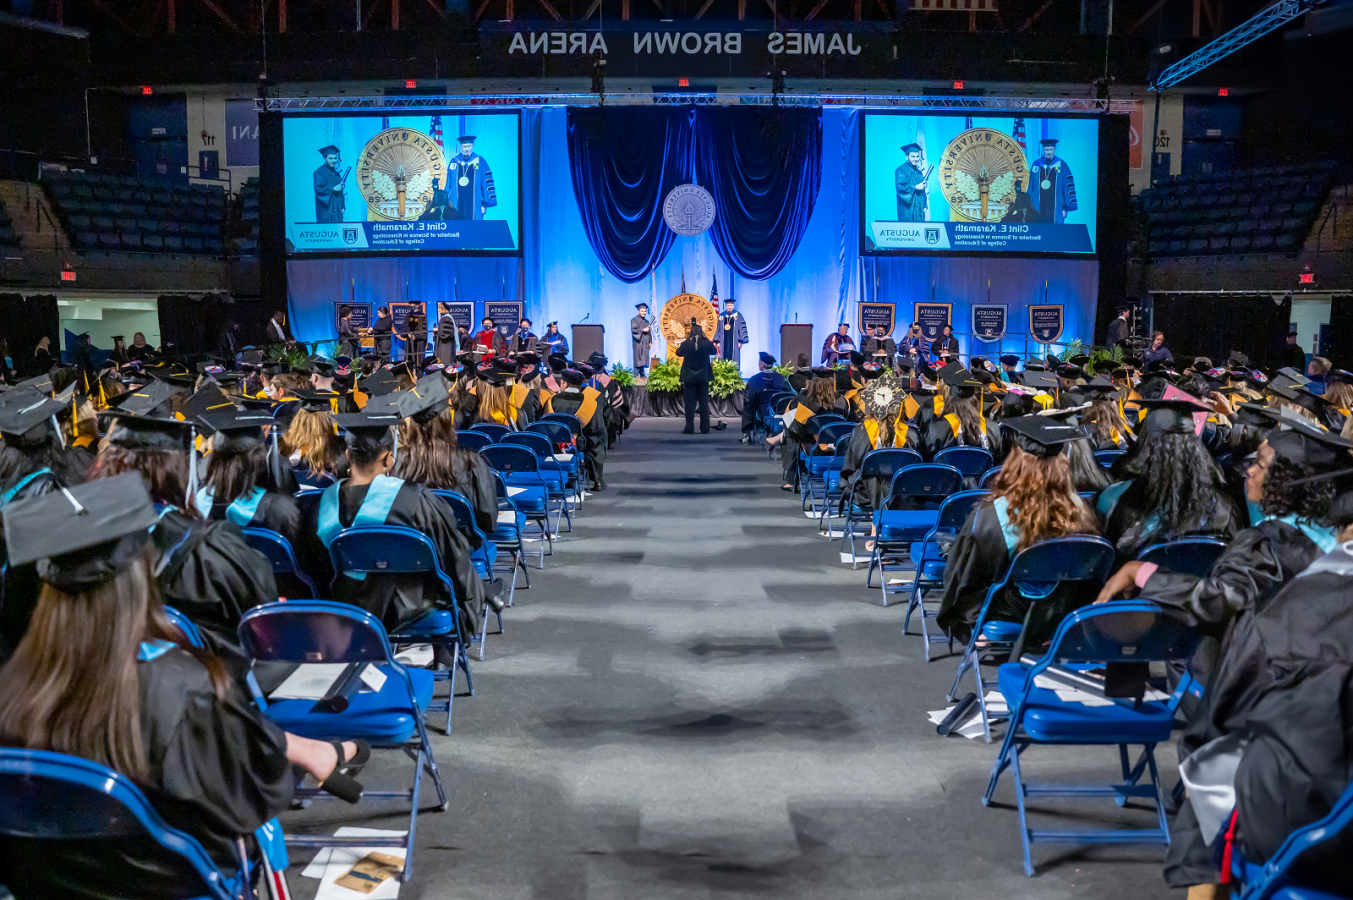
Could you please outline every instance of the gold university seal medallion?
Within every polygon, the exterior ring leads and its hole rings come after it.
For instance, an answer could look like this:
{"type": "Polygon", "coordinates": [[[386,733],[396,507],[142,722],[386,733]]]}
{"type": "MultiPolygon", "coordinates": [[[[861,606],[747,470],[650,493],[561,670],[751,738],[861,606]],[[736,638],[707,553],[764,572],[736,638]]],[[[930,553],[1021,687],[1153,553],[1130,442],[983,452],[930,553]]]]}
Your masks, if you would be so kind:
{"type": "Polygon", "coordinates": [[[697,294],[684,293],[673,296],[664,306],[659,317],[659,328],[667,343],[668,359],[672,358],[679,344],[686,340],[692,316],[700,324],[707,337],[712,337],[716,332],[719,317],[708,299],[697,294]]]}
{"type": "Polygon", "coordinates": [[[391,128],[377,134],[364,147],[356,167],[358,187],[375,220],[398,220],[409,221],[418,219],[432,200],[434,189],[445,189],[445,163],[441,148],[426,134],[410,128],[391,128]]]}
{"type": "Polygon", "coordinates": [[[993,222],[1001,219],[1014,201],[1016,190],[1029,190],[1029,174],[1025,152],[1009,135],[992,128],[974,128],[961,133],[946,146],[939,167],[939,182],[942,193],[950,207],[950,222],[993,222]]]}

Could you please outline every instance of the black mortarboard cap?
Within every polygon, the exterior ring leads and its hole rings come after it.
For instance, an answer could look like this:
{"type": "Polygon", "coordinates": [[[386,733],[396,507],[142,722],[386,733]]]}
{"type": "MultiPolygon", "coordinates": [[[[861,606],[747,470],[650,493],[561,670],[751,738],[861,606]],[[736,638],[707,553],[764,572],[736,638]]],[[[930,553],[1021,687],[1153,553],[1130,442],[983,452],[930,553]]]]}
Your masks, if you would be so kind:
{"type": "Polygon", "coordinates": [[[398,413],[402,418],[420,417],[427,413],[440,414],[448,405],[449,395],[444,378],[439,374],[435,373],[422,379],[406,391],[399,394],[398,413]]]}
{"type": "Polygon", "coordinates": [[[29,394],[35,401],[30,404],[9,404],[0,409],[0,434],[6,442],[28,441],[29,442],[41,440],[49,433],[51,417],[63,409],[68,408],[68,404],[29,394]]]}
{"type": "Polygon", "coordinates": [[[332,144],[319,148],[318,152],[323,156],[327,156],[331,153],[340,154],[341,152],[339,148],[332,144]]]}
{"type": "Polygon", "coordinates": [[[389,429],[393,425],[397,425],[399,421],[398,413],[392,408],[371,409],[369,403],[367,408],[358,413],[340,414],[333,417],[336,424],[347,433],[348,443],[352,443],[353,438],[364,437],[380,440],[382,442],[393,441],[393,436],[389,429]]]}
{"type": "Polygon", "coordinates": [[[100,421],[111,420],[111,424],[107,426],[107,438],[110,444],[130,450],[167,451],[177,450],[186,451],[191,448],[193,432],[197,429],[194,423],[170,418],[162,418],[131,415],[122,410],[110,410],[99,414],[100,421]]]}
{"type": "Polygon", "coordinates": [[[109,405],[127,413],[142,416],[152,416],[159,412],[167,412],[170,402],[176,397],[187,392],[183,388],[174,386],[163,381],[154,381],[139,388],[133,389],[108,400],[109,405]]]}
{"type": "Polygon", "coordinates": [[[1000,424],[1011,431],[1015,443],[1024,451],[1040,458],[1050,458],[1060,453],[1063,445],[1068,442],[1084,436],[1077,425],[1067,420],[1049,416],[1029,415],[1013,418],[1003,419],[1000,424]]]}
{"type": "Polygon", "coordinates": [[[381,367],[367,377],[360,379],[357,383],[358,389],[369,396],[380,396],[391,393],[397,390],[400,384],[399,380],[383,367],[381,367]]]}
{"type": "Polygon", "coordinates": [[[772,355],[764,351],[760,351],[758,354],[759,361],[769,366],[774,366],[776,363],[776,358],[772,355]]]}
{"type": "Polygon", "coordinates": [[[949,362],[939,368],[936,374],[939,379],[946,379],[948,375],[955,372],[964,370],[962,364],[958,362],[949,362]]]}
{"type": "Polygon", "coordinates": [[[235,403],[215,384],[207,384],[187,399],[178,411],[186,418],[195,418],[222,410],[235,409],[235,403]]]}
{"type": "Polygon", "coordinates": [[[327,391],[299,389],[290,392],[300,400],[302,408],[307,410],[328,412],[332,410],[331,401],[340,398],[344,394],[334,391],[327,391]]]}
{"type": "Polygon", "coordinates": [[[595,369],[604,369],[609,363],[608,358],[603,354],[599,352],[594,352],[589,356],[587,361],[589,365],[595,369]]]}
{"type": "Polygon", "coordinates": [[[1044,371],[1034,371],[1026,368],[1022,378],[1024,385],[1029,387],[1043,389],[1056,389],[1061,385],[1055,374],[1044,371]]]}
{"type": "Polygon", "coordinates": [[[1341,469],[1353,464],[1353,458],[1349,454],[1349,450],[1353,450],[1353,443],[1320,427],[1299,415],[1270,408],[1263,408],[1262,414],[1280,426],[1269,432],[1266,439],[1275,454],[1295,464],[1320,470],[1341,469]]]}
{"type": "Polygon", "coordinates": [[[1039,141],[1040,145],[1045,146],[1055,146],[1060,140],[1053,138],[1044,138],[1039,141]]]}
{"type": "Polygon", "coordinates": [[[960,366],[956,371],[952,371],[942,377],[955,396],[962,398],[972,396],[975,390],[983,386],[982,382],[973,377],[972,373],[960,366]]]}
{"type": "Polygon", "coordinates": [[[472,143],[477,140],[477,136],[472,134],[458,136],[457,143],[472,143]]]}
{"type": "Polygon", "coordinates": [[[565,382],[571,385],[581,385],[584,380],[584,376],[582,372],[576,369],[570,368],[565,368],[559,375],[565,382]]]}
{"type": "MultiPolygon", "coordinates": [[[[635,304],[635,309],[647,309],[649,304],[643,302],[635,304]]],[[[552,322],[551,324],[557,324],[552,322]]]]}
{"type": "Polygon", "coordinates": [[[908,154],[914,152],[922,152],[918,143],[910,143],[899,147],[903,152],[908,154]]]}
{"type": "Polygon", "coordinates": [[[314,358],[309,361],[309,371],[324,378],[330,378],[334,376],[335,372],[335,365],[333,361],[325,358],[314,358]]]}
{"type": "Polygon", "coordinates": [[[159,517],[139,474],[127,473],[36,496],[16,500],[6,505],[2,512],[9,564],[16,565],[40,561],[37,572],[42,579],[69,592],[103,583],[141,554],[159,517]]]}
{"type": "Polygon", "coordinates": [[[824,366],[818,366],[811,369],[811,373],[814,377],[825,378],[834,378],[834,374],[835,370],[833,368],[824,366]]]}
{"type": "Polygon", "coordinates": [[[1298,386],[1302,386],[1311,383],[1311,380],[1303,373],[1292,367],[1284,367],[1279,369],[1275,376],[1284,376],[1298,386]]]}
{"type": "Polygon", "coordinates": [[[276,424],[276,420],[267,412],[251,410],[239,410],[232,407],[205,414],[199,417],[200,421],[214,432],[213,450],[244,450],[262,443],[264,426],[276,424]]]}
{"type": "Polygon", "coordinates": [[[1019,357],[1012,354],[1007,354],[999,357],[999,362],[1004,365],[1013,366],[1011,367],[1018,365],[1019,361],[1019,357]]]}
{"type": "Polygon", "coordinates": [[[1142,426],[1146,432],[1159,433],[1196,434],[1194,413],[1212,413],[1211,408],[1195,398],[1183,396],[1166,399],[1144,399],[1139,402],[1147,411],[1142,420],[1142,426]]]}
{"type": "Polygon", "coordinates": [[[1081,393],[1093,395],[1106,395],[1114,392],[1118,390],[1117,386],[1108,378],[1101,375],[1093,378],[1085,384],[1078,387],[1078,389],[1081,393]]]}

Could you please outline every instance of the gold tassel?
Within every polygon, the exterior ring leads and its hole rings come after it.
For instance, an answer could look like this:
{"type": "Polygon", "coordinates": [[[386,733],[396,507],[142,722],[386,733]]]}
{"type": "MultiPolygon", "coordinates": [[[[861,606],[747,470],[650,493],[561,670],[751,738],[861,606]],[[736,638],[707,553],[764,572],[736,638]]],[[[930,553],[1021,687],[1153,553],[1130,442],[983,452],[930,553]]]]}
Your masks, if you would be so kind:
{"type": "Polygon", "coordinates": [[[72,437],[79,439],[78,418],[78,413],[75,393],[72,396],[72,437]]]}

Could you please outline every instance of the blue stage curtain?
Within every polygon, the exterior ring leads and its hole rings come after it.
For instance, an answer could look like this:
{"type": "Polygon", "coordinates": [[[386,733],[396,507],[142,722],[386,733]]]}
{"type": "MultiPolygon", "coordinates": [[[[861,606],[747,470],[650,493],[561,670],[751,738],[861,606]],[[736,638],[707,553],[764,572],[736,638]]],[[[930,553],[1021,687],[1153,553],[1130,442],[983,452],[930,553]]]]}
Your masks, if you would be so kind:
{"type": "Polygon", "coordinates": [[[690,181],[692,131],[689,108],[568,109],[568,148],[573,186],[586,234],[600,261],[614,276],[630,284],[642,280],[667,255],[677,235],[663,222],[662,201],[672,188],[690,181]]]}
{"type": "Polygon", "coordinates": [[[694,149],[696,181],[712,194],[717,212],[709,234],[722,260],[745,279],[764,280],[778,273],[794,255],[810,221],[818,197],[822,172],[822,126],[820,109],[755,109],[724,107],[703,107],[696,109],[694,149]]]}

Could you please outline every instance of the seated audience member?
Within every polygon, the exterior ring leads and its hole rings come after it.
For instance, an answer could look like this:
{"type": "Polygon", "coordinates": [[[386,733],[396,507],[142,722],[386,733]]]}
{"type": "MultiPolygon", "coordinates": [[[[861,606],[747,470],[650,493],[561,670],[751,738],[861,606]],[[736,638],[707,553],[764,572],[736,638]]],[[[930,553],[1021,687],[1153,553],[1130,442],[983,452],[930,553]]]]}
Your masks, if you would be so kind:
{"type": "MultiPolygon", "coordinates": [[[[949,552],[942,601],[936,623],[955,637],[967,641],[990,587],[1003,577],[1016,553],[1041,541],[1076,534],[1097,534],[1094,512],[1075,492],[1063,446],[1080,435],[1075,427],[1042,415],[1002,420],[1002,425],[1009,433],[1011,449],[997,478],[990,484],[991,496],[977,504],[949,552]]],[[[989,619],[1023,623],[1031,601],[1012,585],[994,600],[988,615],[989,619]]],[[[1048,639],[1058,623],[1054,620],[1031,623],[1034,633],[1026,636],[1026,644],[1048,639]]],[[[1042,619],[1057,612],[1047,609],[1042,619]]]]}
{"type": "Polygon", "coordinates": [[[812,376],[812,368],[810,358],[807,353],[799,353],[796,359],[794,370],[787,378],[790,390],[797,394],[805,390],[812,376]]]}
{"type": "Polygon", "coordinates": [[[495,529],[497,522],[497,504],[496,487],[492,472],[479,453],[459,448],[454,427],[454,414],[449,405],[449,394],[440,375],[431,375],[416,384],[417,396],[412,393],[402,395],[399,410],[402,419],[399,429],[399,454],[391,473],[394,477],[429,488],[454,490],[464,496],[473,507],[476,526],[486,534],[495,529]]]}
{"type": "Polygon", "coordinates": [[[204,483],[194,498],[199,513],[206,519],[227,520],[238,526],[262,528],[277,532],[294,545],[300,525],[300,513],[293,495],[269,490],[268,451],[263,429],[275,421],[265,413],[229,409],[206,414],[199,419],[214,431],[211,440],[211,452],[207,454],[204,483]]]}
{"type": "Polygon", "coordinates": [[[936,453],[950,447],[967,446],[987,449],[998,462],[1002,456],[1000,433],[996,423],[985,418],[978,391],[984,384],[960,367],[942,376],[947,391],[940,411],[930,419],[920,438],[921,453],[926,460],[933,459],[936,453]]]}
{"type": "Polygon", "coordinates": [[[606,486],[604,479],[604,465],[607,449],[607,433],[600,391],[585,385],[588,376],[584,365],[578,364],[580,368],[567,368],[559,375],[563,383],[560,391],[550,398],[548,412],[575,415],[582,424],[579,439],[583,442],[588,473],[596,490],[604,490],[606,486]]]}
{"type": "Polygon", "coordinates": [[[445,597],[436,578],[422,574],[369,574],[362,579],[340,574],[334,586],[336,598],[362,608],[379,618],[390,631],[415,620],[433,609],[459,603],[465,628],[474,633],[486,599],[500,609],[501,582],[486,586],[476,573],[470,558],[471,548],[457,530],[454,516],[445,503],[423,492],[422,487],[392,476],[394,435],[391,429],[400,419],[394,410],[373,410],[369,407],[361,413],[336,416],[337,423],[345,429],[350,476],[326,488],[309,531],[317,537],[324,553],[341,530],[357,523],[375,525],[386,524],[410,527],[428,536],[436,546],[442,570],[451,578],[456,597],[445,597]]]}
{"type": "Polygon", "coordinates": [[[790,417],[785,431],[768,439],[767,443],[772,446],[783,445],[782,456],[784,479],[783,490],[792,491],[797,489],[799,461],[798,457],[802,447],[815,439],[816,435],[809,435],[804,426],[813,415],[826,412],[834,412],[844,415],[849,412],[849,403],[837,394],[835,370],[827,367],[818,367],[811,370],[812,378],[805,389],[798,394],[787,410],[790,417]]]}
{"type": "Polygon", "coordinates": [[[1073,484],[1078,493],[1097,493],[1109,485],[1111,480],[1107,472],[1096,460],[1089,440],[1083,437],[1067,442],[1065,451],[1073,484]]]}
{"type": "Polygon", "coordinates": [[[346,475],[346,458],[343,452],[343,440],[337,434],[331,403],[340,395],[321,391],[297,392],[301,402],[286,431],[280,438],[281,449],[287,458],[299,487],[303,489],[321,489],[346,475]]]}
{"type": "Polygon", "coordinates": [[[497,362],[487,360],[479,366],[479,380],[474,388],[479,401],[471,424],[493,424],[506,426],[511,431],[518,430],[516,411],[511,406],[511,391],[508,385],[512,373],[497,362]]]}
{"type": "Polygon", "coordinates": [[[1133,433],[1115,396],[1119,389],[1111,380],[1102,376],[1098,376],[1079,388],[1085,401],[1089,403],[1089,408],[1080,412],[1081,424],[1095,451],[1106,450],[1127,450],[1133,438],[1133,433]]]}
{"type": "Polygon", "coordinates": [[[1240,516],[1227,495],[1222,474],[1195,431],[1194,413],[1209,413],[1210,408],[1191,398],[1168,400],[1142,400],[1140,404],[1148,410],[1142,421],[1134,450],[1116,468],[1123,479],[1102,492],[1097,505],[1104,517],[1106,538],[1117,547],[1120,559],[1132,559],[1145,547],[1192,535],[1213,535],[1228,540],[1242,527],[1240,516]]]}
{"type": "MultiPolygon", "coordinates": [[[[236,874],[235,840],[243,839],[252,858],[259,858],[253,832],[291,805],[297,765],[325,785],[348,779],[335,769],[370,752],[354,743],[322,742],[291,735],[268,720],[238,687],[221,659],[194,647],[166,617],[153,575],[158,557],[150,535],[158,517],[139,476],[127,474],[72,488],[71,496],[84,507],[78,511],[67,495],[56,493],[18,503],[4,511],[9,559],[36,566],[44,582],[26,635],[0,673],[0,744],[74,755],[116,770],[140,786],[166,823],[196,839],[228,877],[236,874]],[[104,515],[81,516],[86,508],[104,515]]],[[[102,896],[195,896],[202,888],[198,879],[159,868],[167,853],[134,837],[53,842],[42,838],[6,838],[0,841],[0,879],[19,897],[102,896]]]]}
{"type": "Polygon", "coordinates": [[[208,521],[200,518],[189,491],[191,467],[195,464],[191,451],[195,430],[190,422],[130,415],[118,410],[110,414],[108,431],[91,473],[91,479],[106,478],[130,472],[139,473],[160,513],[152,538],[159,595],[204,630],[233,643],[240,616],[249,608],[279,598],[270,561],[246,543],[238,526],[229,521],[208,521]]]}
{"type": "MultiPolygon", "coordinates": [[[[1353,538],[1353,495],[1343,474],[1328,518],[1335,531],[1332,551],[1316,557],[1266,603],[1240,613],[1227,637],[1223,657],[1178,745],[1182,768],[1196,784],[1212,791],[1189,791],[1218,797],[1226,787],[1234,791],[1236,815],[1231,852],[1258,866],[1270,860],[1291,832],[1324,816],[1349,783],[1347,764],[1353,749],[1347,718],[1349,661],[1353,654],[1353,556],[1347,551],[1353,538]],[[1235,775],[1219,780],[1213,775],[1223,759],[1240,759],[1223,769],[1235,775]]],[[[1171,842],[1164,866],[1166,883],[1175,887],[1218,884],[1222,877],[1215,865],[1231,828],[1229,803],[1205,803],[1203,797],[1183,803],[1170,823],[1171,842]]],[[[1352,847],[1347,829],[1343,835],[1299,860],[1302,881],[1345,896],[1348,888],[1347,857],[1352,847]]]]}
{"type": "Polygon", "coordinates": [[[852,432],[841,468],[842,501],[854,491],[854,502],[864,508],[876,509],[891,485],[872,477],[863,482],[861,470],[865,458],[872,450],[894,448],[916,449],[916,430],[903,419],[903,405],[907,396],[900,383],[888,370],[887,374],[869,381],[861,391],[865,412],[865,419],[852,432]]]}

